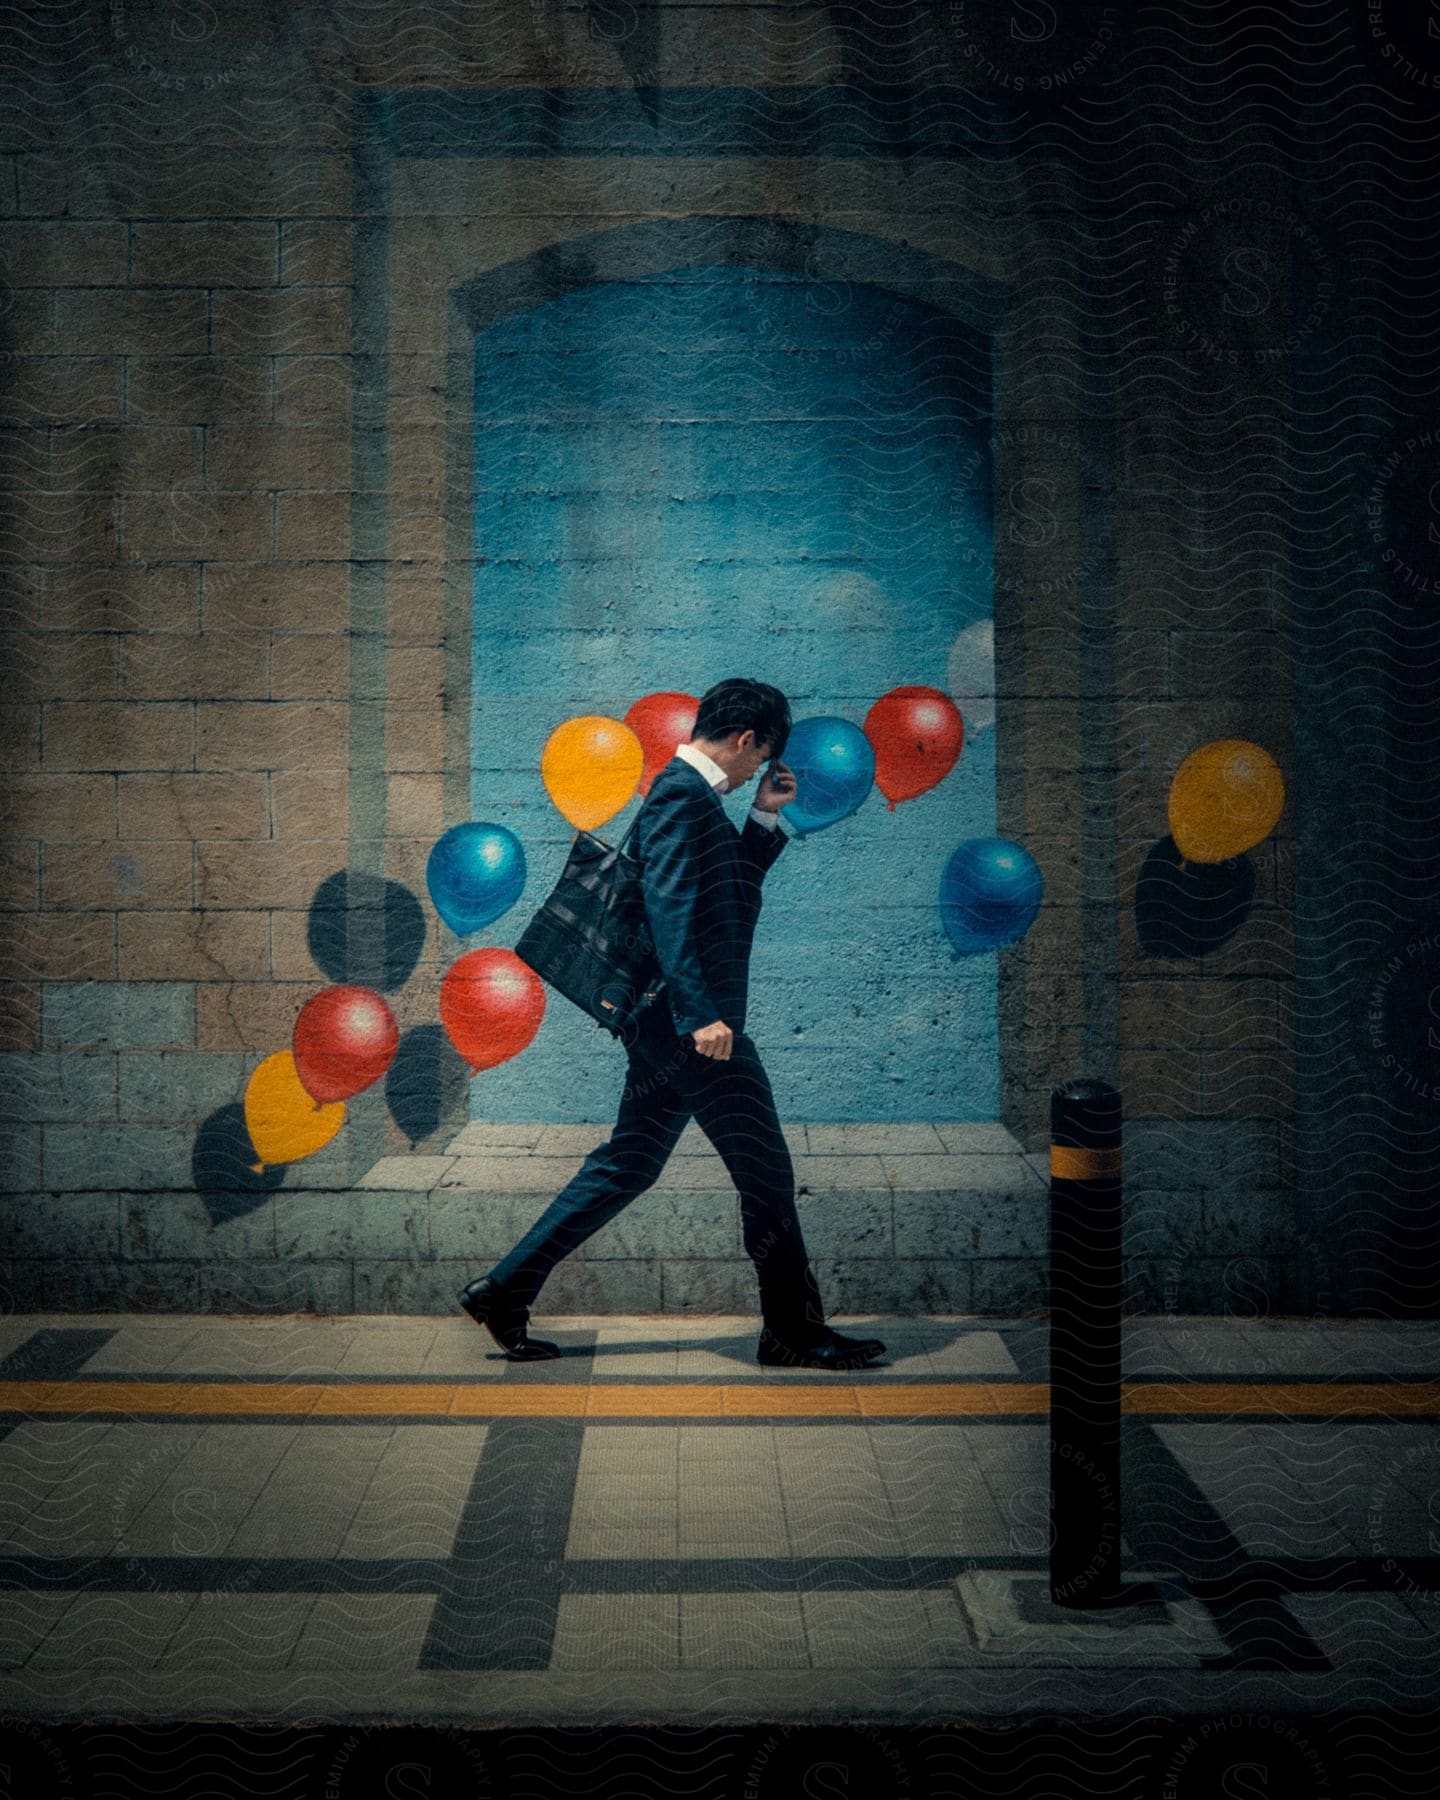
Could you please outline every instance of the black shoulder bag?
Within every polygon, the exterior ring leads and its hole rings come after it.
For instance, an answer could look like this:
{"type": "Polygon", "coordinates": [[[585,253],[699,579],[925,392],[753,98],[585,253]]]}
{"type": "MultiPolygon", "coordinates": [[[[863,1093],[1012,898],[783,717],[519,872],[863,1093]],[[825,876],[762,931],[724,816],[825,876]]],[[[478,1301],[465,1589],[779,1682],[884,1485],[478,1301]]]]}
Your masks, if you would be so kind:
{"type": "Polygon", "coordinates": [[[630,1041],[642,1017],[653,1007],[665,1005],[663,982],[644,907],[639,862],[625,850],[639,813],[619,846],[611,846],[587,830],[578,830],[561,878],[513,947],[516,955],[559,992],[620,1039],[630,1041]]]}

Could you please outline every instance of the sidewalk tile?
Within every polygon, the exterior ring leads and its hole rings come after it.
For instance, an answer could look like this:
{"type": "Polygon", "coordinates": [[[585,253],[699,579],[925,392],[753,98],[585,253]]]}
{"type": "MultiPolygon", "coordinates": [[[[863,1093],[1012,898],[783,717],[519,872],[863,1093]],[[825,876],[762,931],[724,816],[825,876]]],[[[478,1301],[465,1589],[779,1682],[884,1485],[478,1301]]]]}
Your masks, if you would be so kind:
{"type": "Polygon", "coordinates": [[[995,1396],[1010,1391],[978,1385],[957,1389],[946,1384],[908,1385],[901,1389],[877,1385],[856,1387],[859,1408],[863,1414],[876,1417],[967,1416],[979,1415],[992,1416],[1004,1409],[996,1403],[995,1396]]]}
{"type": "Polygon", "coordinates": [[[929,1124],[851,1123],[807,1125],[810,1151],[823,1154],[940,1153],[947,1148],[936,1126],[929,1124]]]}
{"type": "Polygon", "coordinates": [[[406,1375],[439,1372],[427,1368],[427,1363],[438,1341],[437,1322],[430,1319],[386,1321],[384,1330],[360,1332],[343,1354],[334,1361],[332,1372],[336,1375],[363,1375],[367,1376],[406,1375]]]}
{"type": "Polygon", "coordinates": [[[549,1156],[578,1154],[582,1157],[595,1147],[608,1141],[611,1131],[610,1124],[548,1124],[543,1126],[535,1145],[536,1155],[549,1156]]]}
{"type": "Polygon", "coordinates": [[[401,1593],[369,1596],[351,1593],[318,1595],[291,1652],[290,1667],[322,1668],[335,1673],[381,1671],[405,1672],[416,1669],[436,1603],[435,1595],[401,1593]]]}
{"type": "Polygon", "coordinates": [[[583,1159],[577,1156],[535,1156],[502,1158],[458,1156],[436,1185],[438,1191],[457,1189],[479,1193],[509,1195],[559,1192],[579,1170],[583,1159]]]}
{"type": "Polygon", "coordinates": [[[1381,1590],[1315,1594],[1286,1593],[1282,1599],[1285,1607],[1337,1666],[1360,1662],[1394,1666],[1409,1660],[1440,1631],[1440,1615],[1428,1622],[1399,1592],[1381,1590]]]}
{"type": "Polygon", "coordinates": [[[453,1548],[477,1465],[488,1437],[485,1428],[461,1431],[447,1425],[398,1426],[372,1471],[345,1530],[338,1552],[341,1556],[365,1558],[447,1557],[453,1548]]]}
{"type": "Polygon", "coordinates": [[[951,1333],[927,1334],[927,1355],[932,1373],[937,1375],[966,1376],[993,1374],[1019,1374],[1019,1370],[1000,1333],[992,1330],[958,1330],[951,1333]]]}
{"type": "Polygon", "coordinates": [[[190,1609],[164,1650],[163,1663],[184,1667],[187,1672],[234,1672],[237,1676],[249,1671],[279,1669],[286,1665],[318,1597],[311,1594],[256,1594],[219,1589],[201,1596],[200,1603],[190,1609]]]}
{"type": "Polygon", "coordinates": [[[947,1151],[955,1153],[1010,1153],[1018,1155],[1023,1153],[1023,1145],[999,1122],[970,1122],[966,1123],[937,1123],[935,1128],[947,1151]]]}
{"type": "MultiPolygon", "coordinates": [[[[41,1593],[18,1589],[0,1591],[0,1668],[14,1668],[23,1665],[63,1615],[79,1596],[73,1592],[41,1593]]],[[[0,1536],[7,1548],[16,1549],[6,1534],[0,1536]]]]}
{"type": "Polygon", "coordinates": [[[674,1670],[680,1663],[680,1603],[678,1594],[561,1595],[550,1668],[594,1669],[639,1668],[674,1670]]]}
{"type": "MultiPolygon", "coordinates": [[[[301,1415],[324,1410],[323,1400],[338,1390],[316,1384],[293,1382],[255,1383],[217,1381],[182,1385],[177,1390],[173,1412],[176,1417],[208,1413],[301,1415]]],[[[357,1396],[367,1390],[355,1389],[357,1396]]]]}
{"type": "Polygon", "coordinates": [[[924,1666],[932,1661],[931,1623],[919,1591],[826,1591],[802,1593],[801,1603],[811,1662],[816,1667],[863,1668],[924,1666]]]}
{"type": "Polygon", "coordinates": [[[359,1416],[391,1413],[405,1415],[424,1413],[442,1415],[458,1410],[457,1400],[465,1391],[455,1384],[389,1383],[336,1383],[321,1390],[314,1408],[315,1417],[353,1414],[359,1416]]]}
{"type": "Polygon", "coordinates": [[[810,1666],[799,1594],[755,1591],[711,1594],[682,1592],[680,1596],[681,1664],[682,1668],[742,1669],[810,1666]]]}
{"type": "MultiPolygon", "coordinates": [[[[963,1195],[1015,1195],[1029,1201],[1039,1192],[1021,1157],[1013,1155],[971,1154],[908,1155],[884,1154],[879,1158],[884,1177],[896,1191],[952,1192],[963,1195]]],[[[855,1182],[855,1186],[874,1184],[855,1182]]]]}
{"type": "Polygon", "coordinates": [[[456,1154],[478,1153],[495,1147],[515,1147],[534,1149],[546,1127],[540,1123],[491,1122],[471,1120],[448,1146],[449,1151],[456,1154]]]}
{"type": "MultiPolygon", "coordinates": [[[[183,1403],[187,1388],[159,1382],[90,1381],[80,1380],[39,1388],[28,1407],[21,1392],[13,1403],[19,1411],[70,1413],[92,1411],[172,1414],[187,1409],[183,1403]]],[[[303,1403],[298,1410],[309,1410],[303,1403]]]]}
{"type": "Polygon", "coordinates": [[[779,1415],[858,1416],[861,1411],[855,1387],[789,1386],[766,1383],[727,1386],[723,1391],[725,1416],[779,1415]]]}
{"type": "Polygon", "coordinates": [[[872,1193],[885,1191],[889,1186],[884,1159],[875,1153],[849,1155],[811,1154],[794,1157],[794,1176],[797,1189],[804,1187],[811,1195],[832,1191],[858,1190],[872,1193]]]}
{"type": "Polygon", "coordinates": [[[617,1524],[573,1520],[565,1549],[565,1558],[575,1560],[628,1560],[673,1559],[677,1554],[677,1533],[673,1524],[617,1524]]]}
{"type": "Polygon", "coordinates": [[[178,1369],[194,1372],[191,1347],[197,1338],[204,1343],[205,1327],[187,1319],[183,1329],[156,1330],[148,1323],[123,1328],[86,1361],[83,1373],[88,1374],[139,1374],[162,1373],[178,1369]]]}
{"type": "Polygon", "coordinates": [[[587,1415],[594,1417],[651,1413],[658,1415],[713,1417],[721,1411],[723,1390],[717,1385],[682,1384],[643,1387],[627,1383],[610,1386],[597,1382],[588,1389],[587,1415]]]}
{"type": "Polygon", "coordinates": [[[148,1669],[161,1660],[171,1639],[201,1600],[198,1592],[79,1593],[27,1659],[26,1673],[53,1670],[121,1673],[148,1669]]]}
{"type": "Polygon", "coordinates": [[[398,1192],[423,1192],[439,1185],[455,1161],[455,1155],[396,1155],[380,1159],[354,1184],[357,1188],[387,1190],[398,1192]]]}

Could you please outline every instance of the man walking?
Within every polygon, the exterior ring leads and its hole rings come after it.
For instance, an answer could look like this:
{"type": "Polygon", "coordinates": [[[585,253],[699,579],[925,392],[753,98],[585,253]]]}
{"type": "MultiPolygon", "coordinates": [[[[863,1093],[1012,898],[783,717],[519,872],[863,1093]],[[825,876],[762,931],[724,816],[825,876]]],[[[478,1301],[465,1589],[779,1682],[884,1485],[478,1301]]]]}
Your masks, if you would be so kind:
{"type": "Polygon", "coordinates": [[[655,778],[629,844],[641,867],[645,908],[665,984],[665,1002],[650,1007],[627,1046],[628,1074],[612,1136],[596,1149],[523,1238],[491,1271],[460,1290],[460,1304],[517,1361],[559,1355],[557,1345],[527,1336],[529,1307],[553,1265],[654,1184],[692,1115],[720,1155],[739,1193],[745,1247],[757,1271],[763,1323],[756,1359],[763,1365],[836,1369],[863,1367],[886,1348],[880,1340],[845,1337],[828,1327],[794,1205],[794,1172],[766,1072],[745,1026],[750,954],[765,874],[787,843],[778,812],[796,796],[795,775],[779,760],[792,725],[788,703],[779,689],[758,681],[729,678],[702,695],[692,736],[655,778]],[[743,829],[737,833],[718,797],[746,784],[770,761],[743,829]]]}

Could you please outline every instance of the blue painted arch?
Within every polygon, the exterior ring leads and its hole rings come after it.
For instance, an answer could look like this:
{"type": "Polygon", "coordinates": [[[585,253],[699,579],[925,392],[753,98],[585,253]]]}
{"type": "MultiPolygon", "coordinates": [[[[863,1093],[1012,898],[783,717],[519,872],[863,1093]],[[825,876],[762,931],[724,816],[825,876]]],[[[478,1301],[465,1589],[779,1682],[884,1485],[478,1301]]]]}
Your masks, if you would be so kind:
{"type": "MultiPolygon", "coordinates": [[[[786,689],[795,715],[837,712],[861,724],[871,701],[900,683],[945,686],[947,657],[958,630],[991,616],[990,335],[984,327],[877,284],[730,260],[648,270],[625,280],[551,280],[558,291],[475,334],[471,816],[510,825],[524,842],[532,874],[522,902],[475,941],[510,943],[561,867],[572,833],[544,795],[539,750],[555,724],[579,711],[621,715],[636,697],[660,687],[698,692],[724,674],[754,673],[786,689]]],[[[750,1029],[765,1053],[783,1115],[793,1120],[995,1118],[999,1071],[994,960],[953,961],[934,904],[939,868],[962,837],[995,832],[994,731],[971,737],[957,770],[934,791],[889,812],[877,791],[851,820],[788,849],[770,880],[753,963],[750,1029]]],[[[472,1084],[472,1107],[487,1118],[603,1119],[612,1113],[622,1053],[558,998],[526,1055],[472,1084]]],[[[726,801],[738,823],[749,801],[743,792],[726,801]]],[[[604,830],[622,832],[638,800],[604,830]]]]}

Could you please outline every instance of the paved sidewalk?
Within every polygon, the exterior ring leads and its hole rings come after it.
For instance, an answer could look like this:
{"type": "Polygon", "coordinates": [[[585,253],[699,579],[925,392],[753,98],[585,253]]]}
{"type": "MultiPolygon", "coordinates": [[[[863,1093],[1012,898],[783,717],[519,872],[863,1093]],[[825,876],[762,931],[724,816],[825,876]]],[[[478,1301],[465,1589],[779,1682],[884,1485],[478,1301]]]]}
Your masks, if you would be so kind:
{"type": "Polygon", "coordinates": [[[1429,1704],[1440,1676],[1440,1567],[1431,1536],[1440,1490],[1440,1329],[1429,1325],[1141,1319],[1127,1327],[1124,1545],[1127,1574],[1159,1581],[1165,1604],[1150,1624],[1056,1626],[1033,1611],[1047,1565],[1046,1325],[1038,1320],[849,1317],[891,1345],[884,1367],[840,1376],[758,1369],[749,1318],[544,1317],[565,1353],[550,1364],[511,1365],[468,1319],[17,1315],[0,1322],[0,1711],[28,1717],[431,1719],[499,1723],[844,1719],[917,1724],[960,1718],[1240,1711],[1309,1714],[1429,1704]]]}

